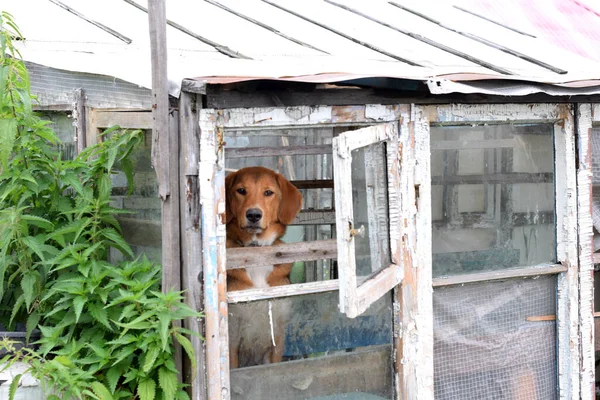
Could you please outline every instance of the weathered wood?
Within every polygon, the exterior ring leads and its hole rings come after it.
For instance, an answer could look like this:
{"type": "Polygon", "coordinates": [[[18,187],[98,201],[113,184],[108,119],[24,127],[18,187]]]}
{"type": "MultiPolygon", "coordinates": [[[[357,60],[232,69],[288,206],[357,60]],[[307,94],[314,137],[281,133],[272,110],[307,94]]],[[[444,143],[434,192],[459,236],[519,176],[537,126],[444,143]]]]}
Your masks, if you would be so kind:
{"type": "Polygon", "coordinates": [[[391,398],[391,345],[371,346],[364,350],[335,355],[331,355],[294,361],[243,368],[232,370],[232,381],[236,383],[233,389],[231,399],[302,399],[332,395],[369,393],[386,398],[391,398]]]}
{"type": "Polygon", "coordinates": [[[166,200],[169,195],[170,169],[162,160],[168,159],[169,139],[168,129],[169,101],[167,68],[166,5],[164,0],[149,0],[148,5],[152,75],[152,140],[152,164],[157,173],[158,181],[158,192],[161,199],[166,200]]]}
{"type": "Polygon", "coordinates": [[[335,210],[317,210],[309,209],[307,210],[303,210],[297,215],[295,219],[291,225],[328,225],[335,224],[335,210]]]}
{"type": "Polygon", "coordinates": [[[309,261],[314,260],[336,258],[337,254],[337,245],[335,239],[327,240],[283,244],[275,246],[257,247],[245,247],[231,248],[227,249],[227,269],[245,268],[277,264],[290,263],[298,261],[309,261]]]}
{"type": "Polygon", "coordinates": [[[224,224],[225,204],[224,170],[222,144],[223,139],[222,118],[222,112],[202,110],[200,114],[200,155],[199,178],[201,211],[202,247],[204,278],[204,300],[206,343],[206,372],[207,394],[207,400],[228,399],[230,394],[228,333],[228,313],[226,293],[226,274],[225,255],[226,229],[224,224]]]}
{"type": "Polygon", "coordinates": [[[591,117],[593,122],[600,122],[600,101],[596,101],[589,101],[593,103],[599,103],[597,104],[592,104],[591,117]]]}
{"type": "Polygon", "coordinates": [[[396,355],[396,367],[399,385],[396,396],[402,399],[433,399],[433,310],[431,285],[432,281],[431,195],[430,174],[430,142],[429,121],[425,117],[426,109],[413,107],[408,115],[402,119],[403,123],[400,133],[401,154],[403,172],[401,186],[406,196],[402,198],[402,259],[404,270],[404,278],[400,286],[398,299],[401,324],[396,355]]]}
{"type": "Polygon", "coordinates": [[[229,303],[235,303],[262,300],[276,298],[302,295],[326,292],[329,291],[335,291],[339,289],[339,282],[336,278],[331,280],[321,281],[303,283],[257,289],[251,289],[228,292],[227,297],[229,303]]]}
{"type": "Polygon", "coordinates": [[[124,129],[153,129],[153,117],[151,111],[111,111],[95,110],[95,124],[97,128],[108,128],[117,125],[124,129]]]}
{"type": "MultiPolygon", "coordinates": [[[[352,198],[352,150],[385,141],[389,151],[387,155],[388,160],[387,171],[388,194],[390,198],[404,194],[399,191],[400,167],[397,161],[399,155],[397,142],[398,132],[398,122],[393,122],[342,133],[333,139],[333,158],[336,187],[335,205],[336,211],[336,224],[338,248],[338,259],[340,287],[340,310],[350,317],[355,317],[366,310],[370,304],[388,292],[402,280],[403,272],[400,268],[393,266],[384,274],[387,279],[375,279],[368,284],[369,292],[359,289],[356,271],[356,265],[354,233],[359,227],[355,225],[352,198]]],[[[393,201],[389,201],[390,211],[389,232],[399,232],[400,227],[398,206],[393,201]]],[[[395,259],[399,259],[399,238],[392,238],[391,247],[395,259]]],[[[369,218],[376,218],[376,210],[369,210],[369,218]]],[[[383,240],[390,240],[389,235],[384,235],[383,240]]]]}
{"type": "MultiPolygon", "coordinates": [[[[407,91],[389,89],[353,88],[336,88],[320,89],[311,84],[307,84],[305,89],[299,88],[293,91],[273,89],[263,90],[236,90],[236,85],[230,85],[230,90],[222,90],[222,85],[207,85],[207,108],[223,109],[257,107],[273,107],[278,105],[273,98],[277,98],[285,107],[326,105],[337,106],[364,104],[378,104],[385,105],[408,104],[428,105],[437,104],[503,104],[507,102],[507,96],[479,94],[465,94],[457,93],[442,95],[432,95],[426,87],[417,83],[418,91],[411,90],[411,96],[406,95],[407,91]]],[[[522,104],[543,103],[576,103],[581,102],[600,103],[600,95],[558,96],[553,96],[543,93],[537,93],[528,95],[511,97],[509,102],[522,104]]]]}
{"type": "Polygon", "coordinates": [[[557,255],[558,262],[567,267],[567,271],[558,276],[557,287],[557,326],[558,348],[557,356],[559,397],[575,399],[580,398],[580,379],[579,373],[581,361],[580,355],[579,318],[579,290],[578,286],[579,276],[577,224],[578,220],[577,211],[577,189],[575,155],[574,124],[573,112],[571,107],[566,105],[551,106],[559,119],[554,125],[555,149],[555,182],[557,195],[556,199],[557,255]]]}
{"type": "Polygon", "coordinates": [[[77,154],[81,153],[86,147],[86,125],[85,116],[86,112],[85,107],[85,97],[83,89],[79,88],[74,91],[74,100],[72,117],[74,120],[73,124],[76,130],[76,136],[77,154]]]}
{"type": "Polygon", "coordinates": [[[184,92],[198,94],[206,94],[206,84],[203,82],[197,80],[187,79],[183,79],[181,87],[181,92],[184,92]]]}
{"type": "Polygon", "coordinates": [[[381,122],[398,121],[400,106],[396,105],[358,105],[356,106],[324,106],[312,107],[304,106],[268,108],[244,108],[228,110],[224,124],[224,128],[240,130],[262,130],[266,127],[291,127],[303,125],[309,125],[315,128],[326,126],[336,126],[346,124],[350,126],[367,123],[371,125],[381,122]]]}
{"type": "Polygon", "coordinates": [[[334,188],[334,180],[328,180],[322,179],[320,180],[294,180],[289,182],[299,189],[311,189],[330,188],[334,188]]]}
{"type": "Polygon", "coordinates": [[[331,154],[332,149],[331,145],[306,145],[304,146],[299,145],[295,146],[275,147],[257,147],[235,148],[226,148],[225,152],[228,159],[255,157],[280,156],[291,155],[295,156],[302,155],[312,155],[331,154]]]}
{"type": "Polygon", "coordinates": [[[579,288],[580,308],[579,324],[581,343],[581,358],[580,373],[581,399],[595,399],[595,391],[594,326],[593,316],[594,308],[594,280],[593,276],[594,270],[592,255],[594,249],[593,242],[593,227],[591,215],[592,195],[592,143],[591,139],[592,127],[592,110],[590,104],[578,104],[576,109],[577,123],[577,148],[578,152],[577,179],[577,190],[579,278],[578,284],[579,288]]]}
{"type": "MultiPolygon", "coordinates": [[[[180,198],[182,273],[182,288],[185,294],[186,302],[193,310],[203,311],[203,278],[201,244],[199,191],[198,184],[199,136],[199,110],[201,106],[197,101],[197,96],[186,92],[182,92],[179,101],[180,120],[179,124],[180,150],[180,198]]],[[[196,355],[196,371],[191,371],[191,363],[186,366],[185,382],[190,384],[190,400],[204,400],[206,396],[205,348],[204,341],[198,336],[204,336],[204,323],[202,318],[187,318],[184,323],[185,327],[195,334],[189,337],[196,355]]]]}
{"type": "Polygon", "coordinates": [[[531,183],[553,183],[554,174],[549,172],[545,173],[514,173],[508,172],[506,173],[502,173],[479,175],[459,175],[437,176],[432,176],[431,179],[432,185],[451,184],[479,184],[483,183],[496,184],[531,183]]]}
{"type": "Polygon", "coordinates": [[[502,270],[481,272],[439,277],[433,278],[432,283],[432,287],[438,287],[478,282],[497,280],[502,280],[512,278],[516,278],[537,276],[557,274],[567,271],[567,267],[560,264],[551,264],[549,265],[543,265],[521,268],[511,268],[502,270]]]}

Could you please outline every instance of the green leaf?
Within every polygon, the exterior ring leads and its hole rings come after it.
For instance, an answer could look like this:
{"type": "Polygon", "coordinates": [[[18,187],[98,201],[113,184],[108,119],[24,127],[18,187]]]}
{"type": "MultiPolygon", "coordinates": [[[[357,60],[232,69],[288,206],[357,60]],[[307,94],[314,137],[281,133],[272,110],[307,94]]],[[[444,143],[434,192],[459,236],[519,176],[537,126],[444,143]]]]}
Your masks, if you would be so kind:
{"type": "Polygon", "coordinates": [[[3,169],[8,169],[8,161],[10,156],[13,152],[14,147],[17,134],[17,119],[0,119],[0,161],[3,169]]]}
{"type": "Polygon", "coordinates": [[[145,379],[140,382],[138,386],[137,391],[140,400],[154,400],[156,392],[156,382],[152,379],[145,379]]]}
{"type": "Polygon", "coordinates": [[[111,241],[114,247],[120,251],[125,255],[129,255],[130,257],[134,256],[133,252],[130,247],[120,234],[113,228],[107,228],[102,230],[102,234],[107,240],[111,241]]]}
{"type": "Polygon", "coordinates": [[[21,216],[21,220],[22,219],[29,222],[29,224],[42,228],[48,231],[49,231],[53,230],[54,226],[54,224],[48,220],[44,218],[32,215],[25,214],[21,216]]]}
{"type": "Polygon", "coordinates": [[[26,341],[29,342],[30,336],[32,332],[37,326],[40,320],[41,315],[39,314],[37,310],[34,310],[28,317],[26,323],[26,341]]]}
{"type": "Polygon", "coordinates": [[[162,346],[162,351],[166,350],[168,343],[169,330],[171,322],[171,317],[169,311],[163,311],[158,314],[159,324],[159,332],[161,340],[162,346]]]}
{"type": "Polygon", "coordinates": [[[35,296],[34,292],[34,288],[37,280],[36,276],[32,273],[27,273],[29,274],[24,275],[21,281],[21,287],[23,291],[25,302],[28,309],[30,308],[35,296]]]}
{"type": "Polygon", "coordinates": [[[96,381],[91,384],[93,392],[102,400],[113,400],[113,398],[111,394],[107,388],[100,382],[96,381]]]}
{"type": "Polygon", "coordinates": [[[17,374],[13,379],[13,380],[10,385],[9,390],[9,400],[14,400],[19,383],[22,376],[22,374],[17,374]]]}
{"type": "MultiPolygon", "coordinates": [[[[191,341],[186,337],[178,332],[175,332],[174,336],[177,341],[182,347],[186,353],[189,360],[190,360],[192,373],[195,374],[196,369],[197,367],[197,363],[195,353],[191,341]]],[[[196,378],[193,375],[192,380],[196,378]]]]}
{"type": "Polygon", "coordinates": [[[114,395],[118,382],[122,375],[121,370],[119,366],[113,366],[106,372],[106,376],[107,382],[110,390],[114,395]]]}
{"type": "Polygon", "coordinates": [[[73,305],[75,313],[75,320],[76,324],[78,322],[87,299],[85,296],[77,296],[73,298],[73,305]]]}
{"type": "Polygon", "coordinates": [[[167,368],[161,367],[158,372],[159,378],[159,386],[163,391],[166,399],[174,399],[177,391],[178,384],[178,380],[177,373],[168,370],[167,368]]]}
{"type": "Polygon", "coordinates": [[[190,398],[187,393],[187,392],[183,390],[179,390],[177,393],[177,395],[176,400],[190,400],[190,398]]]}
{"type": "Polygon", "coordinates": [[[143,372],[147,373],[155,366],[155,362],[160,353],[160,348],[156,347],[157,346],[152,346],[148,352],[146,354],[142,368],[143,372]]]}
{"type": "Polygon", "coordinates": [[[106,310],[102,307],[99,305],[95,303],[89,303],[88,305],[88,309],[92,317],[103,325],[110,330],[112,330],[112,327],[109,321],[106,310]]]}
{"type": "Polygon", "coordinates": [[[27,236],[22,239],[23,243],[27,246],[43,261],[45,261],[44,246],[44,242],[42,238],[38,236],[27,236]]]}

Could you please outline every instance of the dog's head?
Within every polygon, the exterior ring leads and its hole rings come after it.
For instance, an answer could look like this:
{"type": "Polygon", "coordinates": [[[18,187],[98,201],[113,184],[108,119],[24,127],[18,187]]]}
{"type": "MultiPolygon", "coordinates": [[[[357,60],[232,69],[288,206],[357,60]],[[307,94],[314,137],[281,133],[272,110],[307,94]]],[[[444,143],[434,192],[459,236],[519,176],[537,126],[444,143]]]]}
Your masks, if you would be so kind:
{"type": "Polygon", "coordinates": [[[225,180],[226,200],[226,218],[227,224],[234,223],[242,230],[254,234],[259,234],[268,229],[272,224],[279,223],[285,225],[291,224],[302,207],[302,196],[298,189],[288,181],[280,174],[264,167],[246,167],[228,175],[225,180]]]}

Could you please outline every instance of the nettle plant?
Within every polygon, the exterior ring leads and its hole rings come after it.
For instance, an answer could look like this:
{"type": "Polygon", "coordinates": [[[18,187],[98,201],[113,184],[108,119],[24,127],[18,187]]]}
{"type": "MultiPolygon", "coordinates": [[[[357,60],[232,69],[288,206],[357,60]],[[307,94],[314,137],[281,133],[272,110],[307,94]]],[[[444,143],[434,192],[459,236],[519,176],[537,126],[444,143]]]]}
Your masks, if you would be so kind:
{"type": "MultiPolygon", "coordinates": [[[[177,378],[178,374],[173,356],[175,343],[179,343],[187,354],[194,370],[195,359],[190,341],[185,336],[188,332],[172,322],[201,315],[186,306],[180,292],[160,293],[161,267],[144,258],[136,258],[123,238],[115,215],[124,211],[111,207],[112,174],[119,170],[124,172],[132,190],[133,167],[130,156],[143,139],[142,131],[123,131],[116,127],[105,132],[102,142],[85,150],[73,160],[63,160],[59,151],[59,140],[48,124],[33,113],[28,72],[12,42],[23,39],[10,14],[3,11],[0,15],[0,323],[11,329],[18,322],[25,322],[28,337],[35,328],[41,332],[38,351],[28,348],[16,349],[6,338],[0,345],[10,351],[0,362],[5,369],[17,362],[29,364],[28,372],[45,384],[51,394],[48,398],[141,399],[187,399],[187,395],[177,378]],[[110,250],[117,250],[125,256],[125,261],[113,264],[107,261],[110,250]]],[[[21,376],[17,376],[10,389],[13,399],[21,376]]]]}

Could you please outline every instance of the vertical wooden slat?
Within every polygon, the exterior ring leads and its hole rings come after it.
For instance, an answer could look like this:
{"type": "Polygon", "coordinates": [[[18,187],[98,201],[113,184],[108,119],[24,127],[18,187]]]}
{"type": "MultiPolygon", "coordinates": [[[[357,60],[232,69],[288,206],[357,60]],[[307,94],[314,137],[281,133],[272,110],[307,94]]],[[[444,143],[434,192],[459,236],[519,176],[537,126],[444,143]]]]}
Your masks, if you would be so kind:
{"type": "Polygon", "coordinates": [[[592,150],[591,141],[592,119],[592,108],[590,104],[579,104],[576,111],[577,121],[577,146],[578,154],[577,177],[578,225],[579,256],[580,326],[581,347],[580,382],[582,400],[590,400],[595,398],[595,389],[594,330],[593,307],[594,302],[593,283],[594,268],[592,259],[593,247],[593,234],[591,213],[592,185],[592,150]]]}
{"type": "MultiPolygon", "coordinates": [[[[182,284],[187,303],[192,309],[199,311],[203,310],[203,299],[202,286],[203,278],[201,244],[200,215],[198,180],[199,140],[200,131],[199,116],[201,101],[196,94],[182,92],[179,101],[180,125],[180,184],[181,245],[182,261],[182,284]]],[[[205,361],[205,351],[204,342],[198,336],[192,335],[190,339],[195,352],[197,367],[195,371],[187,370],[185,382],[191,385],[191,400],[201,400],[206,398],[205,361]]],[[[204,326],[202,318],[188,318],[185,322],[185,327],[197,335],[204,335],[204,326]]]]}
{"type": "Polygon", "coordinates": [[[555,164],[557,255],[558,262],[567,267],[567,272],[558,275],[557,301],[558,357],[558,375],[559,395],[560,399],[579,399],[580,392],[579,369],[580,365],[579,336],[579,306],[577,232],[577,193],[574,130],[574,119],[571,105],[556,105],[560,120],[554,125],[555,139],[555,164]]]}
{"type": "Polygon", "coordinates": [[[201,112],[200,121],[200,159],[199,180],[201,211],[202,246],[204,276],[204,299],[205,313],[207,398],[212,400],[229,398],[229,368],[226,284],[225,245],[226,240],[225,217],[225,199],[223,154],[222,147],[223,142],[222,119],[222,112],[208,112],[201,112]]]}
{"type": "Polygon", "coordinates": [[[406,200],[410,203],[401,205],[403,210],[416,208],[415,213],[414,231],[403,234],[403,253],[404,277],[398,297],[402,322],[397,343],[396,368],[399,374],[400,387],[397,399],[433,399],[433,315],[432,292],[431,193],[429,123],[423,114],[423,108],[416,107],[412,110],[408,129],[401,130],[400,139],[402,147],[402,163],[404,167],[413,168],[414,173],[408,176],[414,176],[413,184],[416,190],[407,192],[414,194],[406,200]],[[405,157],[415,158],[407,161],[405,157]]]}
{"type": "Polygon", "coordinates": [[[85,149],[86,145],[86,123],[85,112],[86,114],[85,105],[85,97],[83,89],[79,88],[75,90],[74,94],[73,115],[74,123],[76,130],[76,138],[77,154],[81,153],[85,149]]]}

